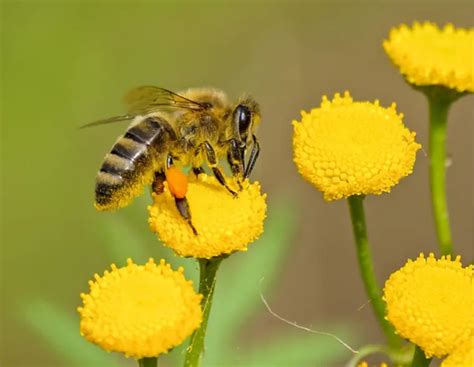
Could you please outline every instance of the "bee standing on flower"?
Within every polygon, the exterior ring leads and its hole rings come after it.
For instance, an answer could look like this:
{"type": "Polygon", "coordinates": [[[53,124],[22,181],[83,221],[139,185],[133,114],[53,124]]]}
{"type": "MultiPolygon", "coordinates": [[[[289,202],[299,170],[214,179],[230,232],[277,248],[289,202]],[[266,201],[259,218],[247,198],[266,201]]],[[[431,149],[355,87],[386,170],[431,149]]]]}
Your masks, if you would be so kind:
{"type": "Polygon", "coordinates": [[[186,178],[177,170],[183,166],[191,166],[195,175],[202,174],[204,162],[208,165],[217,179],[234,197],[238,195],[228,184],[218,163],[220,158],[226,158],[240,190],[242,181],[250,175],[259,154],[259,145],[254,132],[260,121],[260,113],[258,103],[249,97],[242,98],[235,103],[230,103],[224,92],[212,88],[191,89],[179,94],[155,86],[145,86],[136,88],[129,92],[125,100],[129,108],[127,115],[117,116],[91,123],[85,126],[97,125],[132,119],[131,124],[124,135],[120,137],[106,156],[96,178],[95,205],[98,210],[112,210],[128,206],[133,199],[141,193],[145,185],[151,185],[155,193],[163,193],[165,180],[177,180],[177,190],[170,189],[174,197],[179,213],[190,225],[195,233],[186,197],[186,178]],[[250,145],[252,148],[246,164],[245,153],[250,145]]]}

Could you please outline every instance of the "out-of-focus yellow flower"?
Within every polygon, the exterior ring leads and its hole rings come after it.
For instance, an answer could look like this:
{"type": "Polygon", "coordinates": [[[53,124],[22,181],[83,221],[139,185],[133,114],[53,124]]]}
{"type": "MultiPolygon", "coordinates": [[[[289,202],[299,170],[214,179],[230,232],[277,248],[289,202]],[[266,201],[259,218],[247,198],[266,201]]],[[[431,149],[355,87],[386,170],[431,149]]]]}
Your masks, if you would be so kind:
{"type": "Polygon", "coordinates": [[[392,29],[388,40],[384,41],[383,45],[386,52],[392,61],[410,83],[418,86],[439,85],[454,89],[460,92],[474,92],[474,29],[455,28],[452,24],[448,24],[441,30],[437,25],[427,22],[422,24],[415,22],[411,28],[404,24],[392,29]]]}
{"type": "Polygon", "coordinates": [[[83,301],[83,306],[78,308],[81,317],[80,332],[86,339],[108,351],[120,352],[133,358],[155,357],[182,343],[194,330],[198,328],[202,320],[202,312],[200,304],[202,296],[195,293],[191,281],[185,280],[182,267],[174,272],[163,259],[158,265],[151,259],[144,265],[136,265],[129,259],[126,267],[118,268],[113,264],[110,271],[105,271],[102,277],[96,274],[94,281],[89,281],[90,291],[86,294],[81,294],[83,301]]]}
{"type": "MultiPolygon", "coordinates": [[[[357,366],[358,367],[369,367],[369,364],[365,361],[360,362],[357,366]]],[[[385,363],[384,362],[380,363],[379,367],[387,367],[389,366],[385,363]]]]}
{"type": "Polygon", "coordinates": [[[409,131],[402,123],[403,114],[397,114],[395,104],[388,108],[381,107],[378,102],[354,102],[347,91],[342,98],[338,93],[331,102],[324,96],[320,107],[313,109],[310,113],[302,112],[302,121],[293,121],[294,131],[293,142],[294,160],[301,175],[324,194],[324,199],[328,201],[363,194],[380,194],[388,191],[404,177],[412,172],[417,150],[421,147],[415,141],[415,133],[409,131]]]}
{"type": "Polygon", "coordinates": [[[474,333],[467,342],[461,345],[457,348],[442,362],[441,367],[474,367],[474,333]]]}
{"type": "Polygon", "coordinates": [[[174,198],[169,192],[165,182],[165,192],[154,196],[154,204],[149,207],[149,223],[152,231],[156,232],[164,245],[171,248],[180,256],[200,258],[210,258],[238,251],[246,251],[248,244],[257,239],[263,231],[263,224],[266,214],[266,194],[261,194],[259,182],[255,182],[251,184],[246,180],[243,184],[243,190],[238,192],[238,197],[234,198],[215,178],[201,173],[198,178],[190,177],[188,189],[186,196],[189,204],[193,224],[197,231],[198,235],[194,234],[190,226],[180,215],[176,208],[174,198]]]}
{"type": "Polygon", "coordinates": [[[393,324],[400,335],[419,346],[425,353],[427,357],[435,356],[441,357],[451,353],[462,343],[472,339],[474,327],[474,300],[473,265],[463,268],[459,257],[452,261],[449,255],[438,260],[431,253],[427,259],[422,254],[414,261],[410,260],[399,270],[392,274],[385,284],[384,297],[387,304],[387,319],[393,324]]]}

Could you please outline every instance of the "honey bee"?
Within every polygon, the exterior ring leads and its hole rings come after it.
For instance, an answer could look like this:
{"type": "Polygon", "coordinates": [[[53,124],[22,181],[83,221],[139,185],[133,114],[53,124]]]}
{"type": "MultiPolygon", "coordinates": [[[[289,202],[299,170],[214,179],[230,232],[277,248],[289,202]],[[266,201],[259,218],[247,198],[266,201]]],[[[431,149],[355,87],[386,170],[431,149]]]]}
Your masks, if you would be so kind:
{"type": "MultiPolygon", "coordinates": [[[[260,109],[256,101],[249,97],[243,97],[231,104],[223,91],[211,88],[202,88],[190,89],[180,93],[153,86],[142,86],[132,90],[125,96],[125,101],[128,106],[127,114],[93,122],[84,126],[100,125],[125,120],[133,120],[124,135],[120,136],[104,159],[96,178],[95,197],[95,205],[98,210],[113,210],[127,206],[143,191],[144,186],[151,185],[154,192],[159,193],[163,192],[167,173],[176,168],[190,166],[193,173],[197,175],[204,172],[203,166],[207,164],[220,184],[224,186],[231,195],[238,195],[229,185],[218,162],[225,157],[240,189],[242,181],[249,176],[254,167],[260,151],[260,147],[254,132],[260,121],[260,109]],[[251,146],[247,163],[244,155],[251,146]]],[[[185,195],[174,195],[177,209],[183,218],[189,223],[195,234],[197,234],[192,224],[190,210],[185,195]]]]}

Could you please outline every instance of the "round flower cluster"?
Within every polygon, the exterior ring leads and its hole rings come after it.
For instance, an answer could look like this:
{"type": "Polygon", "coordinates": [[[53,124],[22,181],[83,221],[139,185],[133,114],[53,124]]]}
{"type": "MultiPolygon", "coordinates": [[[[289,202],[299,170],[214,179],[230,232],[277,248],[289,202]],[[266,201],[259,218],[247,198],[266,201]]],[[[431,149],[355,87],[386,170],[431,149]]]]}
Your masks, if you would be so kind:
{"type": "Polygon", "coordinates": [[[470,347],[457,352],[455,351],[465,343],[471,343],[474,335],[474,300],[473,265],[463,268],[459,257],[452,261],[449,255],[437,260],[432,253],[427,259],[421,254],[415,261],[409,260],[402,268],[391,275],[385,285],[384,296],[387,306],[387,319],[393,324],[400,335],[419,346],[425,353],[427,357],[435,356],[442,357],[452,353],[451,359],[461,358],[470,347]]]}
{"type": "Polygon", "coordinates": [[[418,86],[439,85],[462,92],[474,92],[473,46],[474,42],[474,28],[469,29],[455,28],[452,24],[448,24],[441,29],[433,23],[426,22],[422,24],[415,22],[411,28],[404,24],[391,30],[388,40],[384,41],[383,45],[386,52],[392,61],[410,83],[418,86]]]}
{"type": "Polygon", "coordinates": [[[198,177],[190,177],[186,195],[192,217],[192,223],[198,234],[193,233],[191,226],[180,215],[176,207],[174,197],[170,194],[167,183],[165,183],[165,192],[154,196],[154,204],[149,207],[149,223],[152,231],[156,233],[165,246],[172,248],[178,255],[186,257],[205,258],[210,258],[238,251],[246,251],[248,244],[256,240],[263,231],[263,224],[266,214],[266,194],[261,194],[259,182],[249,183],[247,179],[243,184],[243,188],[235,198],[213,177],[201,173],[198,177]]]}
{"type": "Polygon", "coordinates": [[[474,366],[474,335],[471,335],[470,339],[463,343],[459,346],[441,363],[441,367],[470,367],[474,366]]]}
{"type": "Polygon", "coordinates": [[[342,97],[337,93],[331,102],[324,96],[320,107],[312,110],[308,113],[302,112],[302,121],[293,121],[294,131],[293,144],[294,160],[301,175],[323,193],[325,200],[334,200],[354,195],[371,194],[379,194],[390,191],[391,187],[398,183],[400,179],[410,174],[413,168],[417,151],[421,146],[415,142],[415,133],[409,131],[402,123],[402,114],[397,114],[394,103],[390,108],[381,107],[378,102],[354,102],[347,91],[342,97]]]}
{"type": "Polygon", "coordinates": [[[202,296],[195,293],[191,281],[185,280],[182,267],[175,271],[162,259],[158,265],[151,259],[144,265],[135,265],[130,258],[126,266],[121,268],[111,265],[111,271],[105,271],[103,276],[95,275],[95,280],[89,282],[90,290],[88,294],[80,294],[83,301],[83,306],[78,308],[81,317],[80,328],[81,335],[91,342],[101,346],[104,350],[119,352],[134,358],[153,357],[157,356],[180,344],[200,326],[202,319],[201,300],[202,296]]]}

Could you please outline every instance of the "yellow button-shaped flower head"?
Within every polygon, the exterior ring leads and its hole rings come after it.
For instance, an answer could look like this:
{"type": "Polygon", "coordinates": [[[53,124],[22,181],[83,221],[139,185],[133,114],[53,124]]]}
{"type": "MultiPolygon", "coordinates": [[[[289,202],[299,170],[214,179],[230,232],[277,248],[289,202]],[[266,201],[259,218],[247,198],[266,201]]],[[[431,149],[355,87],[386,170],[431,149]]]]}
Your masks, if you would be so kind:
{"type": "Polygon", "coordinates": [[[144,265],[136,265],[129,258],[127,266],[119,268],[112,264],[110,272],[106,270],[103,276],[95,275],[95,280],[89,282],[90,290],[88,294],[81,294],[83,301],[83,306],[78,308],[81,318],[80,329],[81,335],[91,342],[96,344],[108,351],[120,352],[135,358],[152,357],[157,356],[180,344],[199,327],[202,320],[201,300],[202,296],[195,293],[191,281],[187,281],[184,277],[182,267],[175,272],[162,259],[159,265],[151,259],[144,265]]]}
{"type": "Polygon", "coordinates": [[[441,357],[451,353],[460,345],[472,339],[474,327],[474,300],[473,265],[463,268],[459,257],[452,261],[450,256],[437,260],[432,253],[427,259],[422,254],[414,261],[409,260],[402,268],[391,275],[385,285],[384,298],[387,304],[387,319],[393,324],[400,335],[418,345],[428,357],[434,356],[441,357]]]}
{"type": "Polygon", "coordinates": [[[324,198],[328,201],[363,194],[379,194],[390,191],[391,187],[398,183],[401,178],[411,173],[414,165],[416,153],[421,146],[415,142],[415,133],[409,131],[402,123],[402,114],[397,114],[394,103],[390,108],[382,108],[378,102],[354,102],[347,91],[342,98],[338,93],[331,102],[324,96],[320,107],[312,110],[308,113],[302,112],[302,121],[293,121],[294,131],[293,142],[294,160],[301,175],[324,194],[324,198]]]}
{"type": "Polygon", "coordinates": [[[263,224],[266,213],[266,194],[261,194],[258,182],[251,183],[244,181],[242,190],[238,191],[238,196],[234,197],[213,177],[201,174],[197,178],[191,175],[186,195],[192,218],[192,223],[198,234],[194,234],[190,226],[180,215],[176,207],[174,199],[165,182],[165,192],[154,196],[154,204],[149,207],[149,223],[151,228],[158,236],[165,246],[172,248],[178,255],[186,257],[205,258],[210,258],[238,251],[246,251],[249,243],[257,239],[263,231],[263,224]]]}
{"type": "Polygon", "coordinates": [[[474,92],[474,29],[455,28],[450,23],[441,29],[433,23],[426,22],[422,24],[414,23],[411,28],[404,24],[391,30],[388,40],[384,41],[383,45],[386,52],[392,61],[410,83],[418,86],[439,85],[462,92],[474,92]]]}
{"type": "Polygon", "coordinates": [[[441,367],[474,367],[474,333],[469,340],[459,346],[441,363],[441,367]]]}

